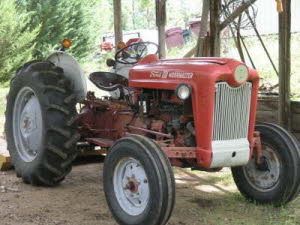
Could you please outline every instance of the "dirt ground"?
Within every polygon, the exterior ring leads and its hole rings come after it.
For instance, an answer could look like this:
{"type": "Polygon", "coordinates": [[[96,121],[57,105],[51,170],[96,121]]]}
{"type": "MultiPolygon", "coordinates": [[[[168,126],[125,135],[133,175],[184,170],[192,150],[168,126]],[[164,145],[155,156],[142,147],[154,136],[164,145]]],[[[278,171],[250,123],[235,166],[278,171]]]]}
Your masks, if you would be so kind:
{"type": "MultiPolygon", "coordinates": [[[[23,183],[20,179],[16,178],[14,171],[0,172],[0,200],[0,225],[7,225],[111,225],[116,224],[113,219],[108,209],[104,196],[102,185],[102,176],[103,162],[98,160],[97,162],[81,163],[75,165],[70,175],[57,187],[51,188],[34,187],[23,183]]],[[[229,170],[224,170],[218,173],[212,174],[201,172],[195,172],[184,169],[175,169],[177,186],[176,203],[173,215],[168,224],[169,225],[232,224],[300,224],[300,198],[293,202],[286,208],[275,208],[268,206],[258,206],[244,200],[237,191],[232,181],[229,170]]]]}

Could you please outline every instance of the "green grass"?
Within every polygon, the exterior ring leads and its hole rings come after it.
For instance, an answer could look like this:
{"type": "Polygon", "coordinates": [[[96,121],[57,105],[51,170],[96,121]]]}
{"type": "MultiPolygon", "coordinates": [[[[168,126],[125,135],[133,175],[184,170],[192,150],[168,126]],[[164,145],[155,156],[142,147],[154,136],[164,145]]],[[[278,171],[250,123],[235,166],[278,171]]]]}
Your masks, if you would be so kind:
{"type": "Polygon", "coordinates": [[[182,215],[188,215],[193,218],[198,218],[190,224],[226,225],[224,224],[237,225],[245,224],[250,225],[293,225],[300,224],[300,197],[293,201],[284,207],[275,207],[268,205],[258,205],[248,201],[241,195],[235,186],[230,170],[226,168],[220,172],[214,173],[208,173],[196,171],[192,171],[188,169],[175,169],[177,176],[177,182],[178,182],[178,177],[193,178],[185,183],[179,182],[177,185],[177,202],[180,202],[180,205],[187,201],[187,209],[182,207],[178,209],[182,215]]]}

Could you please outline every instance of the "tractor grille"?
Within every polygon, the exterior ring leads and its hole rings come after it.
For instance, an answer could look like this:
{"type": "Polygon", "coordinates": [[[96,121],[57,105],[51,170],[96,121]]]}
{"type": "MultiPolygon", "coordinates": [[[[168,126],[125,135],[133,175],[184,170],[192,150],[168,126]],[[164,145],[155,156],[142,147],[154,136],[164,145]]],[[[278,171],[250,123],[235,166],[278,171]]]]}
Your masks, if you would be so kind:
{"type": "Polygon", "coordinates": [[[214,111],[213,141],[233,140],[236,139],[247,138],[248,134],[249,120],[251,96],[252,83],[246,83],[240,87],[234,88],[230,87],[226,82],[221,82],[216,84],[215,102],[214,111]]]}

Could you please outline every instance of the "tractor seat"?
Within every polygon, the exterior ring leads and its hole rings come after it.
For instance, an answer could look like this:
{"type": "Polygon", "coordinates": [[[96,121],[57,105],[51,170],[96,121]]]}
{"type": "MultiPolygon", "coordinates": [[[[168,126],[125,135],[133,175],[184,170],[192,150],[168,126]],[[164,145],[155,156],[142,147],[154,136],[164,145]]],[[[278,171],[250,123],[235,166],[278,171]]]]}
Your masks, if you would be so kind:
{"type": "Polygon", "coordinates": [[[129,86],[128,85],[128,79],[120,75],[114,73],[106,72],[94,72],[89,75],[89,79],[100,89],[106,91],[114,91],[121,88],[129,86]]]}

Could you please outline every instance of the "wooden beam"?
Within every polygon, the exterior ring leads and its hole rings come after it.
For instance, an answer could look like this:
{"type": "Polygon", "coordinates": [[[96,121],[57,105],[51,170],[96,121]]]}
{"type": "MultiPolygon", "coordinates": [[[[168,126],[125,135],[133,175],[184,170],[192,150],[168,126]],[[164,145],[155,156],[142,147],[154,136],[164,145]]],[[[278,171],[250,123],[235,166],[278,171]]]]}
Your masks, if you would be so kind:
{"type": "Polygon", "coordinates": [[[276,67],[268,50],[267,49],[257,28],[256,27],[255,23],[252,18],[248,10],[245,11],[250,22],[260,42],[270,62],[277,76],[278,76],[278,71],[276,67]]]}
{"type": "Polygon", "coordinates": [[[203,50],[204,50],[205,38],[206,34],[207,36],[208,20],[209,12],[210,0],[203,0],[202,10],[202,14],[201,18],[199,35],[198,37],[197,46],[195,50],[195,55],[196,57],[205,56],[203,50]]]}
{"type": "Polygon", "coordinates": [[[158,32],[159,50],[159,58],[166,58],[166,50],[165,35],[166,17],[166,0],[156,0],[156,24],[158,28],[158,32]]]}
{"type": "Polygon", "coordinates": [[[254,3],[258,0],[248,0],[246,1],[240,6],[231,14],[219,25],[219,29],[220,31],[224,29],[227,26],[234,20],[238,17],[247,9],[254,3]]]}
{"type": "Polygon", "coordinates": [[[242,16],[240,14],[238,21],[238,23],[236,31],[237,31],[236,42],[238,51],[241,58],[241,61],[245,63],[245,58],[243,50],[241,41],[242,37],[240,32],[240,28],[242,16]]]}
{"type": "Polygon", "coordinates": [[[113,0],[114,14],[114,24],[115,42],[115,46],[117,46],[118,42],[123,41],[123,37],[122,20],[122,10],[121,1],[123,0],[113,0]]]}
{"type": "Polygon", "coordinates": [[[283,0],[283,12],[279,14],[279,124],[284,127],[288,129],[291,127],[290,116],[291,115],[290,110],[290,86],[291,64],[291,54],[290,50],[291,44],[290,45],[291,37],[291,0],[283,0]]]}
{"type": "Polygon", "coordinates": [[[183,56],[183,58],[188,58],[193,56],[194,54],[195,56],[196,50],[197,47],[193,47],[192,49],[183,56]]]}

